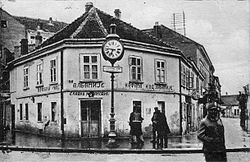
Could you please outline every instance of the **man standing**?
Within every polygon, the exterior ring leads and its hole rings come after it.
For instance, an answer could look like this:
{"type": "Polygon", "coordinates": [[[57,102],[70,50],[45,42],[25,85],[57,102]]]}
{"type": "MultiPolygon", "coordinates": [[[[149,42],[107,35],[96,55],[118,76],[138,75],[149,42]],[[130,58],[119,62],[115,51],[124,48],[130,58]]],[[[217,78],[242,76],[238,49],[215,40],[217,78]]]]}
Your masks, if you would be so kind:
{"type": "Polygon", "coordinates": [[[201,121],[198,132],[198,139],[202,141],[203,143],[203,150],[205,157],[206,162],[217,161],[223,162],[227,161],[226,152],[225,142],[224,131],[224,127],[220,118],[220,114],[219,113],[220,109],[213,103],[208,103],[207,108],[207,116],[202,120],[201,121]]]}
{"type": "Polygon", "coordinates": [[[160,141],[158,141],[160,148],[163,148],[163,145],[165,149],[166,148],[168,147],[168,135],[170,132],[169,126],[168,126],[166,117],[164,113],[162,112],[161,112],[159,117],[159,121],[157,130],[158,134],[158,140],[160,141]]]}
{"type": "Polygon", "coordinates": [[[155,148],[155,144],[156,144],[158,140],[156,138],[158,135],[157,128],[158,130],[158,125],[160,118],[160,110],[158,110],[158,107],[154,107],[155,113],[154,111],[153,115],[151,119],[152,123],[152,128],[153,138],[152,142],[153,144],[153,148],[155,148]]]}
{"type": "Polygon", "coordinates": [[[130,115],[129,120],[129,124],[131,128],[130,133],[132,137],[132,144],[143,144],[144,142],[142,134],[143,134],[142,131],[142,121],[144,120],[141,115],[140,110],[139,112],[140,107],[136,106],[135,106],[134,110],[130,115]]]}

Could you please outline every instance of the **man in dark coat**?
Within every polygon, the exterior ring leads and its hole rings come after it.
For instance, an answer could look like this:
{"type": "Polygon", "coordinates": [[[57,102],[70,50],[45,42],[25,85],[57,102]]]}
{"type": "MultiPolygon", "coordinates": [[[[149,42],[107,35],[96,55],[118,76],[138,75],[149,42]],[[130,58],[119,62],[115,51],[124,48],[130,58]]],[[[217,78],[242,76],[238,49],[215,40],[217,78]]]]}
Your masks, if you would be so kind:
{"type": "Polygon", "coordinates": [[[153,114],[152,119],[151,117],[152,125],[152,130],[153,138],[152,142],[153,144],[153,148],[155,148],[155,144],[156,144],[158,140],[156,139],[158,135],[155,134],[158,134],[157,129],[157,128],[159,124],[158,125],[160,118],[160,110],[158,110],[158,107],[156,107],[154,108],[155,112],[153,114]]]}
{"type": "Polygon", "coordinates": [[[219,113],[220,109],[213,103],[209,103],[207,106],[207,111],[208,113],[206,117],[202,120],[201,121],[198,132],[198,139],[202,141],[203,143],[203,151],[205,156],[205,160],[208,161],[218,161],[223,162],[227,161],[226,154],[225,140],[224,133],[224,127],[220,118],[219,113]]]}
{"type": "Polygon", "coordinates": [[[165,149],[166,148],[168,147],[168,135],[170,132],[169,126],[168,126],[166,117],[164,113],[162,111],[160,114],[160,119],[158,128],[157,132],[158,130],[158,136],[160,137],[158,137],[160,148],[163,148],[163,144],[165,149]]]}

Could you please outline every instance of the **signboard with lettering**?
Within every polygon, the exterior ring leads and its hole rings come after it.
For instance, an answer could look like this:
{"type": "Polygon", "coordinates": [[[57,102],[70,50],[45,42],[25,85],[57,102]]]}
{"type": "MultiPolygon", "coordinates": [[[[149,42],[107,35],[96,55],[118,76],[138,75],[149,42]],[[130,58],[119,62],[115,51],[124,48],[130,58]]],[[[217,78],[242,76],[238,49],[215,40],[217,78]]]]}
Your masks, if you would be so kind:
{"type": "Polygon", "coordinates": [[[146,91],[157,91],[170,92],[174,92],[174,87],[172,85],[162,84],[146,84],[142,83],[138,82],[140,83],[132,82],[128,82],[130,83],[125,83],[125,89],[143,90],[146,91]]]}
{"type": "Polygon", "coordinates": [[[103,66],[103,70],[104,72],[115,73],[122,73],[122,67],[118,66],[103,66]]]}

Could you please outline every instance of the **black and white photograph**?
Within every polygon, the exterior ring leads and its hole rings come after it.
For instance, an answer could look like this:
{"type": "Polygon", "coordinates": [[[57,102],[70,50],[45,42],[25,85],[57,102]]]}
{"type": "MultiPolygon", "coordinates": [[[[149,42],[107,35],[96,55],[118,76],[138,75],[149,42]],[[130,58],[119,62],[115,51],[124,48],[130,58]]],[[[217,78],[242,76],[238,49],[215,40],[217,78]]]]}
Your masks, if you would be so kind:
{"type": "Polygon", "coordinates": [[[49,161],[134,162],[229,162],[250,162],[250,12],[250,0],[245,0],[0,0],[0,162],[29,161],[49,161]]]}

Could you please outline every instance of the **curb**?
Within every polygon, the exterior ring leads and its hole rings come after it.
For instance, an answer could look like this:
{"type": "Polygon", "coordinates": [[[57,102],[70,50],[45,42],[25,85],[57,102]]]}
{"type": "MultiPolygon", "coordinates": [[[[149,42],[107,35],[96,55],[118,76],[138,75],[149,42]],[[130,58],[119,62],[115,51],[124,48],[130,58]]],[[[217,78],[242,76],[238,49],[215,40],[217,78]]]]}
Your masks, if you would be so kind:
{"type": "MultiPolygon", "coordinates": [[[[154,149],[126,149],[128,148],[120,149],[97,149],[93,148],[85,149],[62,148],[49,147],[45,148],[24,147],[12,146],[0,146],[0,150],[9,152],[14,151],[19,151],[38,152],[46,152],[65,153],[90,153],[109,154],[127,154],[131,153],[140,154],[158,154],[167,153],[176,154],[195,153],[203,153],[202,149],[198,148],[184,148],[180,149],[178,148],[154,149]]],[[[229,148],[228,147],[227,152],[250,152],[250,148],[248,147],[243,147],[245,148],[240,147],[238,148],[229,148]]]]}

